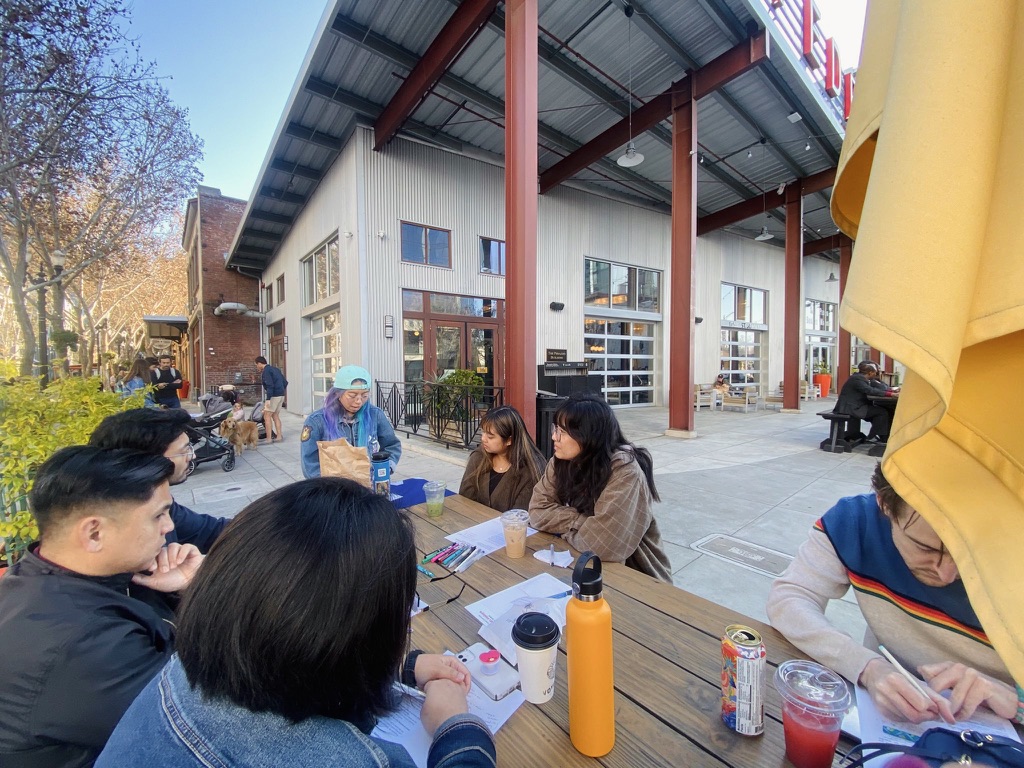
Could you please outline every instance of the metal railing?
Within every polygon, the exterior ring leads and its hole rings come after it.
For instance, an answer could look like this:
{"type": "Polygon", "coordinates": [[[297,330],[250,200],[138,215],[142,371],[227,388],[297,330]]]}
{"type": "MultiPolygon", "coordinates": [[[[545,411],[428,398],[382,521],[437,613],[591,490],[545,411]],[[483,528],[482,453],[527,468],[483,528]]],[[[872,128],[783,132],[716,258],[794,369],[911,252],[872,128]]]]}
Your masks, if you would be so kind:
{"type": "Polygon", "coordinates": [[[487,411],[504,403],[504,387],[470,386],[440,384],[421,381],[376,381],[375,404],[386,413],[396,430],[430,438],[449,447],[453,445],[469,449],[478,442],[480,420],[487,411]]]}

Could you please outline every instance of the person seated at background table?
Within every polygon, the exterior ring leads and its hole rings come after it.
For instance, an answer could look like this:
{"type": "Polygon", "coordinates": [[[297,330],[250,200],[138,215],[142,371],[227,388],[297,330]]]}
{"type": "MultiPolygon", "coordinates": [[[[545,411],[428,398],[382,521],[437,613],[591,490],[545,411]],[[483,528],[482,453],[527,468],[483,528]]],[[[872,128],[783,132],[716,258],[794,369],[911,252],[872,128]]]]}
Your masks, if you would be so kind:
{"type": "Polygon", "coordinates": [[[335,377],[334,386],[328,391],[322,408],[312,412],[306,419],[300,436],[302,468],[304,478],[320,477],[320,465],[317,441],[326,441],[344,438],[353,446],[365,446],[369,455],[379,450],[388,452],[392,469],[396,467],[402,452],[402,446],[386,414],[369,401],[372,380],[368,371],[360,366],[348,365],[340,368],[335,377]]]}
{"type": "Polygon", "coordinates": [[[873,493],[844,498],[817,521],[793,562],[771,587],[766,609],[772,625],[803,652],[868,690],[875,703],[884,710],[910,720],[969,718],[981,703],[1002,717],[1024,723],[1024,692],[1015,687],[1003,661],[996,654],[974,612],[954,562],[931,526],[895,492],[884,476],[879,463],[872,477],[873,493]],[[824,614],[828,601],[841,599],[851,585],[867,626],[863,645],[834,626],[824,614]],[[948,703],[936,694],[925,700],[877,650],[880,643],[910,671],[917,671],[936,692],[952,690],[948,703]]]}
{"type": "Polygon", "coordinates": [[[719,395],[725,395],[729,393],[729,385],[726,381],[723,374],[719,374],[716,379],[712,387],[719,395]]]}
{"type": "Polygon", "coordinates": [[[866,419],[872,424],[867,440],[883,443],[887,442],[890,429],[890,411],[870,401],[867,396],[884,396],[890,393],[885,384],[878,380],[879,365],[866,359],[858,364],[858,372],[851,375],[843,385],[833,412],[853,416],[849,423],[845,436],[847,440],[861,438],[860,419],[866,419]]]}
{"type": "Polygon", "coordinates": [[[460,495],[500,511],[527,508],[534,488],[544,470],[545,459],[531,439],[519,412],[513,406],[499,406],[488,411],[481,419],[481,444],[469,457],[459,491],[460,495]]]}
{"type": "Polygon", "coordinates": [[[322,767],[385,765],[413,767],[414,763],[402,746],[371,737],[376,718],[391,711],[401,700],[393,684],[400,679],[426,693],[419,719],[432,738],[428,766],[495,766],[495,747],[490,733],[480,718],[467,713],[468,670],[453,656],[412,653],[405,660],[417,574],[413,523],[386,499],[347,479],[321,478],[280,487],[245,508],[213,548],[179,610],[177,652],[128,709],[96,764],[97,768],[157,765],[260,765],[322,767]]]}
{"type": "Polygon", "coordinates": [[[204,558],[193,545],[165,544],[165,536],[173,527],[168,481],[175,469],[171,461],[161,456],[75,445],[58,451],[38,468],[29,500],[40,529],[40,543],[27,551],[0,582],[0,674],[4,692],[0,699],[0,765],[9,768],[92,765],[124,711],[170,657],[174,647],[176,592],[188,584],[204,558]]]}
{"type": "Polygon", "coordinates": [[[651,507],[652,500],[660,501],[653,478],[653,464],[650,452],[627,441],[614,414],[604,399],[590,394],[573,394],[555,411],[552,432],[554,455],[534,490],[529,506],[530,524],[537,529],[562,536],[569,545],[579,551],[592,550],[604,561],[619,562],[671,584],[671,569],[651,507]]]}
{"type": "MultiPolygon", "coordinates": [[[[130,450],[165,457],[174,463],[174,471],[169,480],[171,487],[185,482],[195,453],[185,428],[193,422],[188,413],[180,409],[141,408],[124,411],[107,417],[93,430],[88,443],[97,448],[130,450]]],[[[229,519],[196,512],[172,500],[170,515],[174,528],[167,535],[167,543],[192,544],[205,554],[228,523],[229,519]]]]}

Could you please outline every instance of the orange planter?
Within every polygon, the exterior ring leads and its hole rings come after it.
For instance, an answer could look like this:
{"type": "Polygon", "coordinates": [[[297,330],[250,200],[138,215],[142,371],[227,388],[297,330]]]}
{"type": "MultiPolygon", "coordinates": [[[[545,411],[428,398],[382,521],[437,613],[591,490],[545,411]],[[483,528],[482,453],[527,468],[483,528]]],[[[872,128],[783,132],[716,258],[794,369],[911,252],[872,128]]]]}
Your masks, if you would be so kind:
{"type": "Polygon", "coordinates": [[[812,382],[819,386],[820,393],[822,397],[827,396],[831,390],[832,376],[831,374],[814,374],[812,377],[812,382]]]}

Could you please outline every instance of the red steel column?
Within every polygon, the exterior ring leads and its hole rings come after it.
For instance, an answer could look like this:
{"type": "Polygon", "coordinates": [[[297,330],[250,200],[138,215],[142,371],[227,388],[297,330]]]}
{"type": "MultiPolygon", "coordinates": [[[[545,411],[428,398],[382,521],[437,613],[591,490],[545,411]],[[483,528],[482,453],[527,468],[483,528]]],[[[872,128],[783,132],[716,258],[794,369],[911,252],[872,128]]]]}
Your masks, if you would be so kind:
{"type": "Polygon", "coordinates": [[[672,151],[671,282],[667,305],[671,308],[669,364],[669,434],[692,436],[694,425],[693,387],[694,377],[694,263],[696,250],[697,152],[697,107],[692,95],[694,79],[692,71],[682,84],[684,88],[674,95],[672,118],[672,151]]]}
{"type": "Polygon", "coordinates": [[[785,194],[785,263],[784,308],[783,411],[800,411],[801,353],[801,342],[804,335],[804,299],[802,287],[803,247],[802,225],[803,191],[800,182],[786,185],[785,194]]]}
{"type": "MultiPolygon", "coordinates": [[[[851,372],[851,333],[840,325],[838,344],[838,359],[836,369],[836,392],[840,392],[851,372]]],[[[841,238],[839,251],[840,255],[839,270],[839,295],[841,304],[845,290],[852,257],[852,241],[845,235],[841,238]]]]}
{"type": "MultiPolygon", "coordinates": [[[[536,428],[537,355],[536,350],[537,323],[536,275],[538,174],[538,0],[507,0],[505,5],[506,21],[505,193],[506,277],[505,281],[506,319],[505,402],[518,408],[531,434],[536,428]]],[[[547,436],[535,435],[538,440],[547,436]]]]}

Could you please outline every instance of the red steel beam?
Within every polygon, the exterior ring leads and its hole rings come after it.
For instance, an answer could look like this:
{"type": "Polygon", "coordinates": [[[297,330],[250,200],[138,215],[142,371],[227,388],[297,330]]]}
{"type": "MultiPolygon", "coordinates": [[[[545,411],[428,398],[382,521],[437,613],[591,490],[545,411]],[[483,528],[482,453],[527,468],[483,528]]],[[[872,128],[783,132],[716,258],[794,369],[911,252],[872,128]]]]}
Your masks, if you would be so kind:
{"type": "MultiPolygon", "coordinates": [[[[693,399],[695,323],[693,306],[695,289],[694,268],[696,245],[697,112],[696,103],[688,89],[679,93],[673,106],[672,139],[671,275],[669,304],[673,309],[670,315],[669,388],[669,416],[668,435],[693,436],[695,424],[693,399]]],[[[685,84],[693,85],[692,79],[685,84]]]]}
{"type": "MultiPolygon", "coordinates": [[[[775,190],[771,190],[700,218],[697,223],[698,235],[703,235],[729,225],[734,224],[783,205],[785,201],[784,195],[775,190]]],[[[836,169],[834,167],[798,180],[803,195],[821,191],[833,186],[836,169]]],[[[790,181],[786,190],[794,183],[790,181]]]]}
{"type": "Polygon", "coordinates": [[[500,0],[463,0],[443,28],[434,39],[424,54],[378,117],[374,125],[375,141],[374,149],[378,151],[391,140],[404,122],[408,119],[467,44],[483,26],[496,8],[500,0]]]}
{"type": "Polygon", "coordinates": [[[756,35],[736,45],[692,74],[692,87],[683,81],[674,82],[667,90],[655,97],[632,113],[632,120],[627,116],[545,171],[540,176],[540,192],[543,194],[611,152],[669,117],[673,110],[673,94],[678,92],[691,93],[690,98],[696,100],[716,90],[768,58],[769,54],[769,38],[763,29],[756,35]]]}
{"type": "Polygon", "coordinates": [[[804,255],[808,256],[839,248],[841,247],[843,235],[833,235],[833,236],[805,242],[804,247],[804,255]]]}
{"type": "MultiPolygon", "coordinates": [[[[505,402],[519,409],[530,433],[536,433],[537,349],[537,271],[536,267],[538,198],[536,190],[538,159],[538,0],[506,0],[505,69],[506,94],[505,115],[505,149],[506,321],[505,402]]],[[[536,441],[549,440],[551,435],[534,434],[536,441]]]]}
{"type": "Polygon", "coordinates": [[[803,194],[799,184],[790,184],[785,191],[785,269],[784,292],[783,386],[783,411],[796,412],[800,411],[801,368],[802,364],[801,351],[804,334],[804,298],[802,293],[803,241],[802,232],[803,194]]]}

